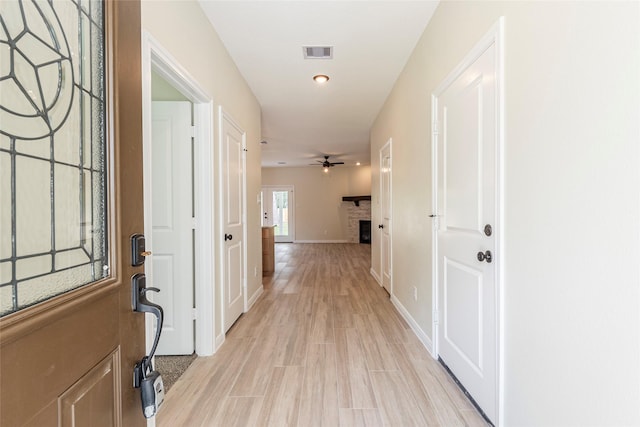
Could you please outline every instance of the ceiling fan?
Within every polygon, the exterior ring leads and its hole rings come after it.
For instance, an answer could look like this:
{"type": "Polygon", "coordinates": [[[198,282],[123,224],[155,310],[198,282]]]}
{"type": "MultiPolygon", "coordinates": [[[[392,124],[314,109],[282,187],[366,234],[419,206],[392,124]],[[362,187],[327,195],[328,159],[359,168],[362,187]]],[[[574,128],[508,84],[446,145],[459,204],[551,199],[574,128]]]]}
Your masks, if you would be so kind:
{"type": "MultiPolygon", "coordinates": [[[[329,155],[325,155],[324,157],[324,161],[318,160],[317,161],[323,168],[327,168],[332,167],[335,165],[341,165],[345,163],[343,162],[330,162],[329,159],[330,156],[329,155]]],[[[310,165],[314,165],[316,164],[312,164],[310,165]]]]}

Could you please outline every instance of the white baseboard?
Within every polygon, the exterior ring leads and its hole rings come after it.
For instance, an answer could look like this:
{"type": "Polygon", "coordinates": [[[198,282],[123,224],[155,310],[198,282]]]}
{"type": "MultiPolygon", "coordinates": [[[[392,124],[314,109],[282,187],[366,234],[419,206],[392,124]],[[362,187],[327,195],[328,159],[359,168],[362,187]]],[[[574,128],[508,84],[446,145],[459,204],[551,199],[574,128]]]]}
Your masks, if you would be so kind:
{"type": "Polygon", "coordinates": [[[347,240],[295,240],[294,243],[351,243],[347,240]]]}
{"type": "Polygon", "coordinates": [[[391,295],[391,301],[392,303],[407,322],[420,341],[430,354],[433,354],[433,346],[432,341],[420,327],[406,309],[394,295],[391,295]]]}
{"type": "Polygon", "coordinates": [[[225,333],[223,332],[215,338],[215,346],[214,353],[221,347],[225,340],[225,333]]]}
{"type": "Polygon", "coordinates": [[[370,273],[374,279],[378,282],[379,285],[382,286],[382,281],[380,277],[375,270],[374,271],[372,267],[370,270],[370,273]]]}
{"type": "Polygon", "coordinates": [[[262,283],[250,298],[249,297],[247,311],[249,311],[253,305],[254,305],[258,298],[262,295],[264,291],[264,287],[262,283]]]}

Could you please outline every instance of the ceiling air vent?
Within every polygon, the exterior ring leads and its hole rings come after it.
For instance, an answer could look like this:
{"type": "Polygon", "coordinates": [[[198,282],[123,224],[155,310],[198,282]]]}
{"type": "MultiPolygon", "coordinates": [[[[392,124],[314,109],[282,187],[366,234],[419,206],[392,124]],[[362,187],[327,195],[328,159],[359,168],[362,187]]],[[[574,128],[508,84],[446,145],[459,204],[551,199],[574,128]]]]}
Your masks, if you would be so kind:
{"type": "Polygon", "coordinates": [[[303,46],[304,58],[307,59],[333,59],[333,46],[303,46]]]}

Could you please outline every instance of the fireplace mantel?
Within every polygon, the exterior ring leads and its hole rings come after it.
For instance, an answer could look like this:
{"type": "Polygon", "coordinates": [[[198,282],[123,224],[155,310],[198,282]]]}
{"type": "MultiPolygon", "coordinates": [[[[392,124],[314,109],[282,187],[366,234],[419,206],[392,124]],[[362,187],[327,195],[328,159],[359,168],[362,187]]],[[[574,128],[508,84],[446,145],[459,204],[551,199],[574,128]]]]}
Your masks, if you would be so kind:
{"type": "Polygon", "coordinates": [[[365,196],[346,196],[342,197],[343,202],[344,201],[350,201],[354,202],[355,206],[359,206],[359,202],[365,200],[371,201],[371,195],[367,195],[365,196]]]}

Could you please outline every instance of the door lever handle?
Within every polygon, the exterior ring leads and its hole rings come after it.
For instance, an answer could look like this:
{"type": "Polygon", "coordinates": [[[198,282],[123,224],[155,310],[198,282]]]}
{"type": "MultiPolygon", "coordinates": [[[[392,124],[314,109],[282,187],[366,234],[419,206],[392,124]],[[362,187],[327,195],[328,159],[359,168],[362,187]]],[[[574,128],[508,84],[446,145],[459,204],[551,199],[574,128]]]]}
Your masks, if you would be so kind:
{"type": "Polygon", "coordinates": [[[379,229],[383,229],[384,227],[384,225],[383,224],[379,224],[378,227],[379,229]]]}
{"type": "Polygon", "coordinates": [[[225,232],[225,238],[224,236],[225,241],[232,240],[233,237],[232,234],[226,234],[225,232]]]}
{"type": "Polygon", "coordinates": [[[162,329],[163,319],[163,310],[161,306],[148,300],[145,293],[149,291],[156,292],[160,292],[160,289],[153,287],[146,288],[146,276],[142,273],[138,273],[131,277],[132,289],[132,302],[133,310],[137,312],[150,313],[156,317],[156,331],[153,345],[148,357],[150,360],[156,351],[162,329]]]}

